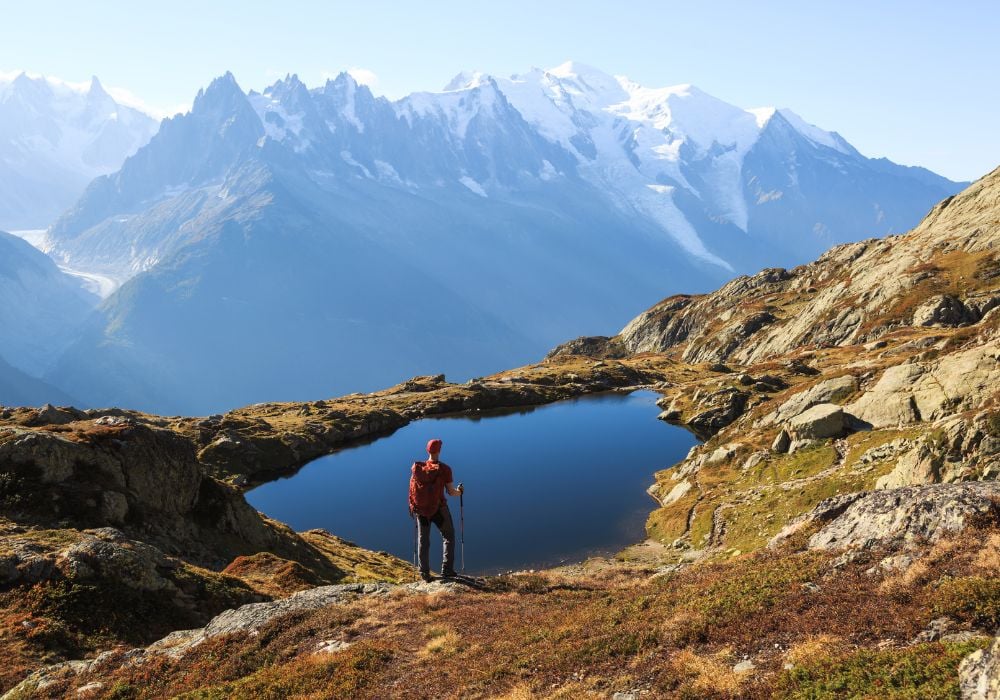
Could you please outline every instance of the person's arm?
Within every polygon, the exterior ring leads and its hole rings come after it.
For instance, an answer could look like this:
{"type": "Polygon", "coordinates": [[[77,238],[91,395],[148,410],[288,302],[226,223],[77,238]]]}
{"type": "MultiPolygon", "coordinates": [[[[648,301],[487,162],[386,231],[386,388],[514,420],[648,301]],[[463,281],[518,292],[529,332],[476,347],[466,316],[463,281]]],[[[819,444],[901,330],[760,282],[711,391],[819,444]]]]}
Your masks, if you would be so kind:
{"type": "Polygon", "coordinates": [[[457,496],[461,495],[464,491],[464,486],[461,485],[457,488],[454,487],[453,482],[448,482],[445,486],[447,493],[452,496],[457,496]]]}

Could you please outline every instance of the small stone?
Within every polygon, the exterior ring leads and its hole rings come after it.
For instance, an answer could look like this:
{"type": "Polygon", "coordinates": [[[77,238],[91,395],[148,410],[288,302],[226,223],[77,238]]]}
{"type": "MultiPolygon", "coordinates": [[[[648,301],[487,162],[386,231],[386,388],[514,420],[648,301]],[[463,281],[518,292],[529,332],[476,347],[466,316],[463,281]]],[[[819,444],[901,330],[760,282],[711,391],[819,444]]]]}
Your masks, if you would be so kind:
{"type": "Polygon", "coordinates": [[[775,438],[771,446],[771,451],[777,453],[784,453],[788,452],[791,442],[788,430],[782,429],[775,438]]]}
{"type": "Polygon", "coordinates": [[[351,646],[351,643],[339,640],[328,640],[320,643],[315,653],[324,654],[330,654],[344,650],[351,646]]]}
{"type": "Polygon", "coordinates": [[[756,667],[754,663],[748,659],[742,661],[738,663],[733,666],[733,671],[736,673],[741,673],[751,671],[755,669],[756,667]]]}
{"type": "Polygon", "coordinates": [[[107,521],[114,524],[121,524],[125,521],[129,508],[126,496],[120,492],[114,491],[106,491],[101,494],[100,514],[102,518],[107,521]]]}

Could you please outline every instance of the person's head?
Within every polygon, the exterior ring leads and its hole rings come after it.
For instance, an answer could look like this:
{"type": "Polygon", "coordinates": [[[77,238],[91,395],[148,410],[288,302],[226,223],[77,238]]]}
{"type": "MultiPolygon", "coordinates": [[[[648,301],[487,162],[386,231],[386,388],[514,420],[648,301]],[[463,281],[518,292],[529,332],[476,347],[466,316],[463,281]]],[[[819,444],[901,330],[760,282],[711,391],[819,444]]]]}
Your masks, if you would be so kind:
{"type": "Polygon", "coordinates": [[[436,461],[440,453],[442,446],[442,440],[435,438],[428,441],[426,449],[431,459],[436,461]]]}

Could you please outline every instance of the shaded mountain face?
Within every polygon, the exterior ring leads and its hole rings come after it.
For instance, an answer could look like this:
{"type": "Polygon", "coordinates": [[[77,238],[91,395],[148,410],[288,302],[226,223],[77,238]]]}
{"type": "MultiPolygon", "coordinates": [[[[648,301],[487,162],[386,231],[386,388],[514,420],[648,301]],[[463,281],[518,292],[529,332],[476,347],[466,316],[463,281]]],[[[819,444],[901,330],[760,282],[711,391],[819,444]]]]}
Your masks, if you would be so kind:
{"type": "Polygon", "coordinates": [[[198,94],[191,113],[165,120],[158,134],[116,173],[98,179],[48,233],[53,253],[77,267],[128,281],[52,373],[54,380],[94,404],[121,402],[156,411],[200,413],[252,401],[305,398],[371,388],[417,374],[445,370],[456,379],[526,361],[582,329],[608,330],[641,308],[644,300],[675,289],[707,290],[740,270],[814,254],[836,240],[905,228],[957,185],[937,176],[863,158],[838,136],[807,125],[790,112],[738,109],[688,86],[655,91],[573,64],[503,80],[481,75],[461,76],[444,93],[416,93],[396,102],[376,97],[345,74],[312,91],[292,75],[261,93],[244,94],[229,73],[198,94]],[[850,183],[859,171],[875,184],[870,190],[850,183]],[[873,199],[885,195],[884,214],[873,199]]]}
{"type": "Polygon", "coordinates": [[[56,80],[22,74],[10,81],[0,80],[0,229],[38,229],[47,227],[80,196],[92,178],[117,170],[126,158],[147,142],[157,130],[157,120],[140,111],[116,102],[94,77],[89,85],[70,85],[56,80]]]}
{"type": "MultiPolygon", "coordinates": [[[[66,349],[98,301],[97,297],[83,289],[78,280],[60,271],[52,260],[25,241],[10,234],[0,231],[0,312],[0,357],[26,373],[37,377],[49,369],[56,358],[66,349]]],[[[0,402],[9,405],[7,397],[0,393],[0,402]]]]}
{"type": "Polygon", "coordinates": [[[0,406],[40,406],[44,404],[69,405],[76,403],[75,399],[56,387],[44,381],[23,372],[0,358],[0,406]]]}

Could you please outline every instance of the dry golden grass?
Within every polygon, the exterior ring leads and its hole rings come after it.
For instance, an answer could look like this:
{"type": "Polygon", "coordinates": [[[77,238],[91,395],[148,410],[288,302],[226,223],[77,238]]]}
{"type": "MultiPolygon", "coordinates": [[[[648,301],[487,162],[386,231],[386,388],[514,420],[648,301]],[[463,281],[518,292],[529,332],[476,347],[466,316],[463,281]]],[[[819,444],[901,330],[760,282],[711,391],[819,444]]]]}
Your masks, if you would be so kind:
{"type": "Polygon", "coordinates": [[[972,561],[973,565],[978,571],[995,575],[1000,575],[1000,533],[991,533],[984,541],[980,550],[972,561]]]}
{"type": "Polygon", "coordinates": [[[529,685],[525,684],[519,684],[507,692],[497,695],[491,696],[490,700],[535,700],[540,697],[533,691],[529,685]]]}
{"type": "Polygon", "coordinates": [[[738,673],[732,670],[734,661],[730,653],[724,650],[711,655],[701,655],[685,648],[674,655],[670,663],[671,670],[683,679],[690,688],[709,697],[721,696],[736,696],[747,677],[746,673],[738,673]]]}
{"type": "Polygon", "coordinates": [[[831,657],[847,651],[849,647],[841,637],[828,634],[820,634],[806,638],[789,647],[784,655],[785,661],[795,665],[799,665],[810,662],[821,657],[831,657]]]}
{"type": "Polygon", "coordinates": [[[437,657],[442,658],[452,656],[462,650],[464,646],[460,635],[454,630],[437,626],[433,626],[426,631],[429,640],[417,654],[419,658],[437,657]]]}

